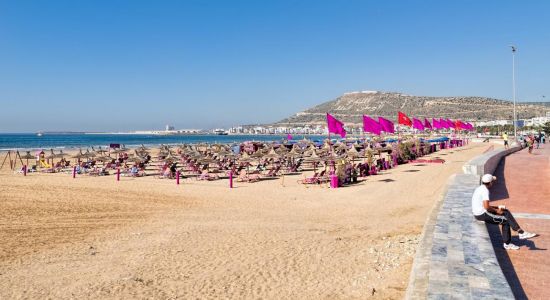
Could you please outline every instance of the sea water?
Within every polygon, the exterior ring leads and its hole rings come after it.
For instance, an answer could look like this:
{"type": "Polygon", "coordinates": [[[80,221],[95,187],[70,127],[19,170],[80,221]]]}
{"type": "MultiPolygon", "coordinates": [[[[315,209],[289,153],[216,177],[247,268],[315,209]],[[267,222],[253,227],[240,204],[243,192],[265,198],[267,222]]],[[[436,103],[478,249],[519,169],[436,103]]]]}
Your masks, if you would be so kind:
{"type": "MultiPolygon", "coordinates": [[[[155,147],[161,144],[171,145],[178,144],[188,144],[205,143],[212,144],[216,143],[225,144],[240,143],[246,141],[259,141],[263,142],[278,141],[280,142],[286,140],[287,136],[279,135],[163,135],[141,134],[50,134],[46,133],[41,136],[29,133],[27,134],[0,134],[0,151],[4,150],[27,149],[74,148],[99,147],[107,147],[111,144],[119,144],[129,147],[136,147],[142,145],[155,147]]],[[[312,140],[323,140],[327,136],[311,135],[307,135],[306,138],[312,140]]],[[[301,135],[296,135],[292,137],[296,140],[305,138],[301,135]]]]}

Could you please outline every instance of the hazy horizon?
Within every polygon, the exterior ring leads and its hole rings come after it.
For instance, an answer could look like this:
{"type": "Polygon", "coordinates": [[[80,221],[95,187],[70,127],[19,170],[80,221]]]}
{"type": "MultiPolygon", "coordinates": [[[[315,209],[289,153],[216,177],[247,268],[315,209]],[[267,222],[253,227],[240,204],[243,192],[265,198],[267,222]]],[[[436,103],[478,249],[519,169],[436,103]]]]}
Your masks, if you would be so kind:
{"type": "Polygon", "coordinates": [[[547,93],[550,45],[550,3],[539,1],[520,3],[512,1],[387,1],[383,2],[349,1],[342,2],[326,1],[165,1],[158,3],[143,1],[107,1],[77,2],[65,0],[52,2],[32,1],[4,1],[0,3],[0,132],[73,131],[112,132],[138,130],[161,130],[167,123],[178,128],[204,129],[276,122],[295,113],[333,99],[347,92],[366,90],[397,92],[419,96],[474,96],[512,100],[512,58],[509,44],[518,46],[516,57],[517,102],[541,102],[547,93]]]}

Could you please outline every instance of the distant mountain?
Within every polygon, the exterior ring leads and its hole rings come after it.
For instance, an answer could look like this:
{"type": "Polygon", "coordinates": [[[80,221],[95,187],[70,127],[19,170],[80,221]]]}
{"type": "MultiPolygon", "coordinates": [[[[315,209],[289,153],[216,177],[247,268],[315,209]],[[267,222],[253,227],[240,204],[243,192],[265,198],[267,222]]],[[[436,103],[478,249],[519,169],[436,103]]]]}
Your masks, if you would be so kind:
{"type": "MultiPolygon", "coordinates": [[[[330,113],[348,124],[362,124],[362,114],[376,117],[381,116],[392,120],[396,119],[398,111],[402,111],[412,117],[425,118],[441,117],[453,119],[461,119],[467,121],[480,121],[506,119],[512,119],[513,105],[511,101],[501,100],[483,97],[440,97],[414,96],[391,92],[367,91],[347,93],[331,101],[326,102],[301,112],[275,123],[284,125],[324,124],[326,120],[325,113],[330,113]]],[[[544,106],[532,103],[516,103],[518,118],[529,118],[543,115],[550,110],[550,106],[544,106]]]]}

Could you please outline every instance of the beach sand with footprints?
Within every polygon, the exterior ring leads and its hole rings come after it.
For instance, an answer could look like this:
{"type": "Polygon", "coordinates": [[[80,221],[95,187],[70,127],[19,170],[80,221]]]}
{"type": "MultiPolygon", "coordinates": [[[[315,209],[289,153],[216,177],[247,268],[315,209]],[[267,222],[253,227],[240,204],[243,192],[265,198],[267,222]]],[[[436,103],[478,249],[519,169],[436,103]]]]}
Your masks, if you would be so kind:
{"type": "Polygon", "coordinates": [[[122,177],[118,183],[114,176],[94,177],[79,174],[75,180],[69,174],[30,174],[25,177],[4,169],[0,173],[0,299],[35,298],[202,298],[337,299],[400,298],[404,296],[415,251],[425,221],[434,204],[439,200],[451,175],[460,172],[464,162],[486,151],[489,145],[472,143],[465,147],[444,150],[425,157],[441,157],[446,163],[406,164],[367,178],[358,184],[336,189],[315,185],[307,186],[297,183],[305,174],[251,183],[236,183],[234,189],[229,189],[227,179],[209,182],[183,178],[179,186],[172,180],[149,177],[139,178],[122,177]]]}

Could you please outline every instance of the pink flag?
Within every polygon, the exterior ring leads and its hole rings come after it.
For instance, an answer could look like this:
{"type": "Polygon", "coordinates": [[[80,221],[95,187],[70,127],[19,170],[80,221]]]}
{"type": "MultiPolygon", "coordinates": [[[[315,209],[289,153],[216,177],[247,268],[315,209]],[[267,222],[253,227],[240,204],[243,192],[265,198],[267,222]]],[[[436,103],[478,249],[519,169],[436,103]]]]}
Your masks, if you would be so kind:
{"type": "Polygon", "coordinates": [[[449,126],[446,120],[445,120],[441,118],[440,117],[440,122],[441,128],[443,128],[448,129],[449,127],[449,126]]]}
{"type": "Polygon", "coordinates": [[[424,127],[427,129],[432,129],[432,126],[427,118],[425,118],[424,123],[424,127]]]}
{"type": "Polygon", "coordinates": [[[455,127],[455,122],[450,119],[447,119],[446,121],[449,129],[454,129],[455,127]]]}
{"type": "Polygon", "coordinates": [[[440,123],[439,120],[438,120],[434,118],[432,120],[433,128],[436,129],[440,129],[442,128],[440,123]]]}
{"type": "Polygon", "coordinates": [[[346,130],[344,128],[344,124],[340,121],[335,118],[331,115],[327,113],[327,124],[329,133],[333,133],[338,134],[343,138],[345,138],[346,134],[346,130]]]}
{"type": "Polygon", "coordinates": [[[379,117],[379,121],[378,122],[382,128],[383,131],[389,133],[393,133],[395,132],[395,128],[394,123],[389,120],[382,117],[379,117]]]}
{"type": "Polygon", "coordinates": [[[413,118],[413,128],[417,129],[421,131],[425,130],[424,129],[424,127],[421,121],[415,118],[413,118]]]}
{"type": "Polygon", "coordinates": [[[363,115],[363,128],[365,132],[369,132],[373,133],[377,135],[380,135],[382,128],[378,122],[368,116],[363,115]]]}

